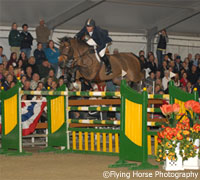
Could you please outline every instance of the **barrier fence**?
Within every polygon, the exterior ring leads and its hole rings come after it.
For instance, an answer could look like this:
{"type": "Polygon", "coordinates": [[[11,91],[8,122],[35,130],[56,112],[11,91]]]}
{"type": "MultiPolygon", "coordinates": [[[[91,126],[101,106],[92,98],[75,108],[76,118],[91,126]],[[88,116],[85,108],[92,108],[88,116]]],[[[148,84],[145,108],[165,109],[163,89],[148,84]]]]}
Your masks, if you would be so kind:
{"type": "MultiPolygon", "coordinates": [[[[43,151],[47,152],[50,151],[73,152],[84,153],[91,153],[113,155],[119,155],[119,161],[109,167],[131,166],[130,169],[145,169],[158,168],[148,163],[148,155],[155,155],[157,147],[157,132],[153,132],[146,129],[148,125],[155,126],[155,122],[147,122],[147,113],[161,113],[160,109],[158,108],[147,107],[148,103],[148,98],[161,99],[165,98],[171,102],[169,103],[178,102],[181,104],[187,100],[191,99],[198,100],[197,92],[190,94],[183,92],[171,84],[169,88],[169,95],[148,95],[145,89],[142,94],[136,92],[126,85],[125,81],[122,81],[121,86],[121,92],[71,92],[66,90],[65,86],[58,88],[57,91],[21,91],[19,82],[15,87],[7,91],[2,91],[0,95],[2,103],[2,144],[1,153],[10,154],[14,149],[16,154],[23,154],[22,145],[22,140],[20,122],[21,112],[20,108],[21,96],[25,94],[28,95],[43,95],[47,96],[48,131],[48,146],[43,151]],[[70,119],[68,111],[103,111],[120,112],[121,120],[101,120],[79,119],[70,119]],[[122,105],[119,107],[106,106],[90,107],[80,101],[78,107],[73,103],[70,104],[69,96],[98,97],[113,97],[116,99],[111,99],[107,101],[106,105],[112,104],[113,100],[122,105]],[[97,125],[99,126],[90,128],[70,127],[71,124],[78,124],[97,125]],[[126,161],[135,161],[142,162],[140,166],[127,163],[126,161]],[[120,103],[117,98],[121,98],[120,103]]],[[[102,101],[98,100],[95,102],[101,102],[100,105],[104,105],[102,101]]],[[[95,100],[85,100],[91,102],[95,100]]]]}

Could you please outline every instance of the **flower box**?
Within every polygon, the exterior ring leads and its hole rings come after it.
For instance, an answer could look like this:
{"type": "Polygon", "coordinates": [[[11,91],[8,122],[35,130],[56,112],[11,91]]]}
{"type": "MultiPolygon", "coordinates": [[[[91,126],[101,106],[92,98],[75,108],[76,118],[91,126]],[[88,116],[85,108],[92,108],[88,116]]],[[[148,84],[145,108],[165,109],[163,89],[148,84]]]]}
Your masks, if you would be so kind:
{"type": "Polygon", "coordinates": [[[194,143],[194,145],[198,148],[197,150],[197,154],[195,157],[191,157],[187,159],[189,160],[185,160],[183,163],[184,169],[200,169],[200,159],[198,158],[199,146],[199,139],[196,139],[194,143]]]}

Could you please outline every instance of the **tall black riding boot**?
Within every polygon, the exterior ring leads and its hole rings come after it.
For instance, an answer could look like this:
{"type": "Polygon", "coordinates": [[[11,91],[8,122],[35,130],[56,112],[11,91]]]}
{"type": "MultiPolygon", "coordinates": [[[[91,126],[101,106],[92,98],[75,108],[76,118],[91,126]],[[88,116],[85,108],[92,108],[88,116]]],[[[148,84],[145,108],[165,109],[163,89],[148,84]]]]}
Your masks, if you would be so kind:
{"type": "Polygon", "coordinates": [[[111,65],[109,60],[107,56],[105,55],[101,58],[105,65],[106,69],[106,75],[108,75],[112,73],[111,65]]]}

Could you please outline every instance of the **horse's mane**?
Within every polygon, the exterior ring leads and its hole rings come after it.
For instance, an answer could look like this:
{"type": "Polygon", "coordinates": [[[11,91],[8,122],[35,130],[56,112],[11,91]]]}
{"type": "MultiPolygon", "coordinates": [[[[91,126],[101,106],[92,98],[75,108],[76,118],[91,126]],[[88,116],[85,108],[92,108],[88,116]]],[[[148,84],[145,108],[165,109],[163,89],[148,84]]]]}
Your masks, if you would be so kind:
{"type": "Polygon", "coordinates": [[[83,40],[79,39],[75,37],[74,38],[65,36],[59,39],[60,41],[60,43],[65,42],[70,42],[71,39],[73,39],[77,40],[78,44],[82,46],[86,46],[89,47],[89,45],[83,40]]]}

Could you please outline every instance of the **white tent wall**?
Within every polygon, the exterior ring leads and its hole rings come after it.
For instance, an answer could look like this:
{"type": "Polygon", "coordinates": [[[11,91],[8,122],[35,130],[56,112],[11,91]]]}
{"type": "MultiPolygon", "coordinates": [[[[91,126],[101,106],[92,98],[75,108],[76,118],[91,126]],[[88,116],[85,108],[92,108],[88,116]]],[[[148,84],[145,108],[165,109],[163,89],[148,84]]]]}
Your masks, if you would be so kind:
{"type": "MultiPolygon", "coordinates": [[[[112,45],[108,47],[111,54],[112,53],[114,49],[115,48],[116,48],[121,52],[132,52],[138,55],[139,51],[142,50],[146,51],[146,46],[147,42],[146,38],[144,34],[126,33],[117,33],[109,32],[110,36],[113,40],[113,41],[112,45]]],[[[182,61],[189,54],[187,53],[192,53],[194,56],[196,53],[200,53],[200,37],[196,37],[180,36],[169,35],[169,42],[167,46],[167,52],[176,53],[177,53],[182,57],[182,61]]],[[[10,48],[8,44],[8,37],[10,29],[10,27],[0,26],[0,46],[3,46],[4,50],[4,54],[9,58],[10,56],[10,48]]],[[[70,30],[56,29],[55,29],[52,35],[52,39],[56,42],[59,43],[58,38],[60,38],[66,36],[73,37],[76,33],[77,31],[70,30]]],[[[30,33],[31,33],[34,38],[32,49],[32,53],[35,48],[37,43],[35,39],[36,37],[35,32],[35,28],[29,28],[30,33]]],[[[156,52],[156,39],[155,37],[154,46],[154,52],[156,52]]],[[[21,30],[20,27],[19,30],[21,30]]]]}

